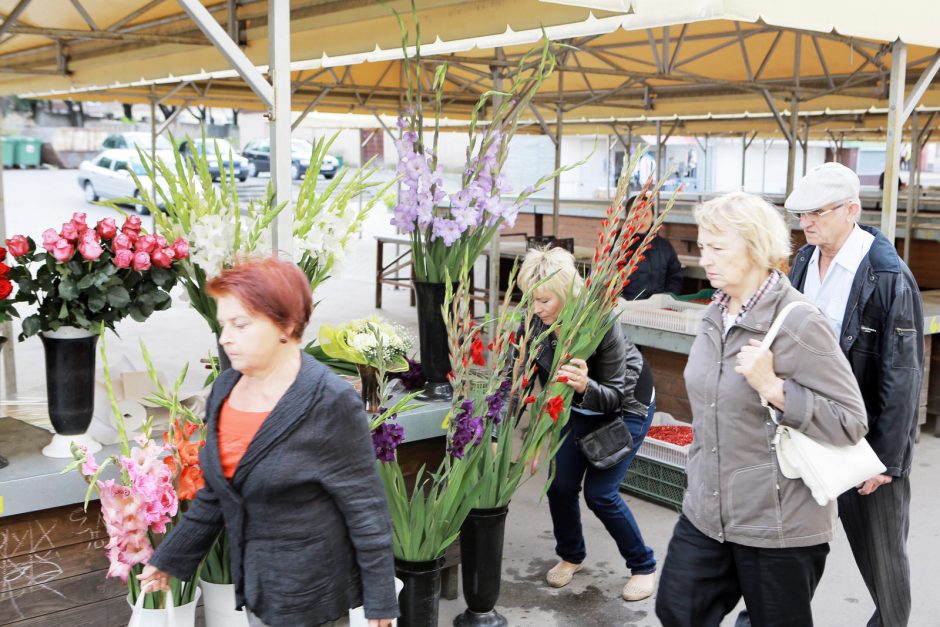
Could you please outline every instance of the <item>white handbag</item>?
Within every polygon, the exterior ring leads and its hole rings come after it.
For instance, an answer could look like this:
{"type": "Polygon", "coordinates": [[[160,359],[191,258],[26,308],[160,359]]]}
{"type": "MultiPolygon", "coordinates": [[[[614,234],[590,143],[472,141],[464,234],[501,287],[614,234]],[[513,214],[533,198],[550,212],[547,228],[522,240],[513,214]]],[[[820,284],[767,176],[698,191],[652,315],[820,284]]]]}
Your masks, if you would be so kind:
{"type": "MultiPolygon", "coordinates": [[[[824,506],[844,492],[877,475],[884,473],[886,468],[864,438],[854,445],[838,446],[818,441],[791,427],[778,424],[774,440],[774,444],[779,465],[784,476],[791,479],[801,479],[810,488],[813,498],[820,506],[824,506]]],[[[809,302],[795,301],[785,306],[775,320],[761,344],[761,349],[769,349],[775,338],[786,316],[799,305],[814,307],[809,302]]],[[[761,396],[761,403],[768,408],[772,419],[776,422],[776,412],[761,396]]]]}

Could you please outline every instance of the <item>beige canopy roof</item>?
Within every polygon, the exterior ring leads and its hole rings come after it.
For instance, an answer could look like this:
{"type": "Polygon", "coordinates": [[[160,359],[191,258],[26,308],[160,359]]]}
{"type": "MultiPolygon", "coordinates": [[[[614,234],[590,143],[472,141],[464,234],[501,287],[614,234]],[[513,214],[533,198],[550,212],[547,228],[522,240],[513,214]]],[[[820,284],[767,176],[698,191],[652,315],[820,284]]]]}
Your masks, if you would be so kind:
{"type": "MultiPolygon", "coordinates": [[[[885,126],[884,114],[870,109],[887,110],[888,78],[891,68],[890,42],[899,36],[909,43],[906,70],[910,86],[934,60],[940,41],[940,2],[908,1],[885,11],[883,3],[872,0],[854,2],[674,0],[670,2],[634,0],[634,14],[595,17],[587,9],[534,0],[418,1],[428,72],[438,63],[448,62],[446,115],[465,118],[481,93],[492,85],[493,68],[506,73],[544,32],[577,48],[563,52],[559,70],[543,87],[530,120],[548,125],[560,113],[574,123],[565,132],[590,132],[590,125],[618,122],[622,130],[637,123],[639,132],[649,133],[656,119],[704,134],[748,130],[783,135],[770,105],[786,115],[795,95],[814,136],[827,136],[831,131],[873,133],[885,126]]],[[[292,2],[293,109],[397,114],[402,102],[400,33],[394,18],[372,1],[292,2]]],[[[153,97],[168,105],[198,104],[262,110],[263,105],[205,39],[203,45],[176,43],[155,45],[140,41],[79,40],[69,46],[68,76],[0,74],[0,92],[130,102],[148,102],[153,97]]],[[[92,20],[107,32],[150,37],[202,37],[173,1],[117,3],[80,0],[92,20]]],[[[55,53],[39,35],[19,34],[0,43],[0,66],[19,71],[55,68],[55,53]]],[[[236,10],[248,41],[245,52],[262,66],[267,54],[265,2],[246,2],[236,10]]],[[[49,28],[90,29],[74,7],[60,2],[57,18],[49,9],[51,0],[31,0],[9,32],[51,13],[49,28]]],[[[940,108],[940,87],[925,90],[921,104],[940,108]]],[[[224,3],[207,4],[224,22],[228,12],[224,3]]],[[[0,8],[11,9],[16,1],[0,0],[0,8]]]]}

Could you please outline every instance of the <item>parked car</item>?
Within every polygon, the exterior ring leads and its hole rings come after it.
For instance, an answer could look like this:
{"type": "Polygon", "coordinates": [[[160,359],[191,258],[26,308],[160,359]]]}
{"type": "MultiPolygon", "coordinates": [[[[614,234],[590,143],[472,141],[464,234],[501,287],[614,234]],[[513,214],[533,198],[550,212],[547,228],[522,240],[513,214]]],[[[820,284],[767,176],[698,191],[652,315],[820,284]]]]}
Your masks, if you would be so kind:
{"type": "Polygon", "coordinates": [[[228,173],[230,166],[234,171],[234,176],[240,181],[245,181],[249,175],[249,160],[238,154],[236,149],[225,139],[211,138],[204,139],[186,139],[179,144],[179,152],[184,157],[190,158],[197,153],[203,155],[206,159],[209,171],[214,180],[220,178],[222,171],[228,173]],[[222,156],[221,165],[217,156],[222,156]],[[218,146],[218,153],[215,151],[218,146]]]}
{"type": "MultiPolygon", "coordinates": [[[[123,132],[109,135],[104,141],[102,145],[102,149],[132,149],[136,154],[136,147],[140,147],[142,151],[146,152],[150,150],[152,138],[150,133],[142,132],[123,132]]],[[[157,136],[155,146],[157,151],[172,150],[173,148],[171,142],[163,136],[157,136]]]]}
{"type": "MultiPolygon", "coordinates": [[[[262,172],[270,172],[270,144],[267,138],[252,140],[245,147],[242,154],[249,160],[252,177],[262,172]]],[[[294,138],[291,142],[291,179],[299,179],[303,177],[310,165],[310,158],[314,147],[309,141],[294,138]]],[[[319,173],[327,179],[331,179],[335,176],[339,166],[338,160],[330,155],[325,155],[319,173]]]]}
{"type": "MultiPolygon", "coordinates": [[[[89,203],[102,199],[127,198],[140,198],[142,194],[130,172],[136,175],[141,186],[150,196],[154,197],[153,183],[140,160],[136,149],[107,149],[92,160],[84,161],[79,165],[78,178],[79,186],[84,190],[85,198],[89,203]]],[[[157,158],[170,163],[173,158],[172,151],[158,151],[157,158]]],[[[147,213],[147,209],[140,203],[133,203],[134,210],[141,213],[147,213]]],[[[160,209],[164,209],[162,198],[157,194],[154,199],[160,209]]],[[[165,188],[165,180],[157,175],[156,180],[157,186],[165,188]]]]}

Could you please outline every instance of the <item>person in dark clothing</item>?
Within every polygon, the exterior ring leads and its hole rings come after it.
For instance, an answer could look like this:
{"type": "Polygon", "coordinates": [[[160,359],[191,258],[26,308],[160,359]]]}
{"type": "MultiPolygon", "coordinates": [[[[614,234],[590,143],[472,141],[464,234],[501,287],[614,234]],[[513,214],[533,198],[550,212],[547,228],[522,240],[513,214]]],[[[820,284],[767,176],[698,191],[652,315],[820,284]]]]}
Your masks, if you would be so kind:
{"type": "MultiPolygon", "coordinates": [[[[622,291],[622,297],[627,300],[637,300],[646,299],[655,294],[662,293],[680,294],[682,287],[682,268],[675,250],[669,242],[657,234],[645,254],[645,259],[639,263],[630,278],[630,284],[622,291]]],[[[642,240],[653,224],[653,209],[647,201],[636,209],[641,212],[638,242],[642,240]]],[[[633,196],[626,202],[628,210],[633,206],[638,196],[633,196]]]]}
{"type": "Polygon", "coordinates": [[[354,389],[299,348],[301,339],[312,311],[312,297],[306,277],[294,263],[272,259],[242,262],[209,281],[206,291],[217,300],[222,346],[233,364],[216,379],[206,404],[207,436],[200,460],[206,482],[181,520],[158,547],[139,577],[143,591],[168,590],[170,574],[186,581],[193,576],[201,560],[223,528],[229,537],[236,607],[247,607],[250,627],[315,627],[346,616],[350,607],[362,605],[370,627],[388,627],[399,613],[395,589],[391,521],[362,403],[354,389]]]}

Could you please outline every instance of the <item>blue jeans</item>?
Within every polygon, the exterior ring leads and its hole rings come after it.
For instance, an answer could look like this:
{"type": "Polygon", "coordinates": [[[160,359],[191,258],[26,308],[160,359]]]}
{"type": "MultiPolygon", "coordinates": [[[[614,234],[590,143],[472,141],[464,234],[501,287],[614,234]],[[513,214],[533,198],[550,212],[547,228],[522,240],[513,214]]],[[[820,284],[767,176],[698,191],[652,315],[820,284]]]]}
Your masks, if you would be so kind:
{"type": "Polygon", "coordinates": [[[589,464],[576,445],[575,438],[587,434],[597,425],[595,417],[582,415],[573,411],[568,424],[562,431],[563,436],[567,435],[555,457],[555,477],[547,493],[556,543],[556,554],[564,560],[578,565],[586,558],[586,549],[581,524],[579,495],[583,485],[585,502],[602,522],[612,537],[632,574],[648,574],[656,571],[656,563],[652,549],[645,544],[637,522],[621,496],[619,489],[627,470],[649,429],[655,409],[654,402],[646,415],[626,414],[622,417],[633,437],[634,447],[628,456],[618,464],[606,470],[599,470],[589,464]]]}

